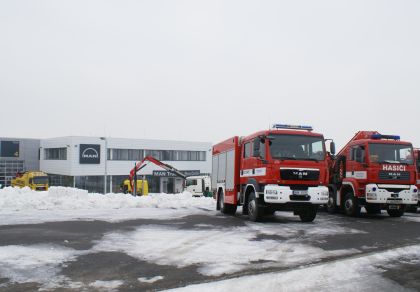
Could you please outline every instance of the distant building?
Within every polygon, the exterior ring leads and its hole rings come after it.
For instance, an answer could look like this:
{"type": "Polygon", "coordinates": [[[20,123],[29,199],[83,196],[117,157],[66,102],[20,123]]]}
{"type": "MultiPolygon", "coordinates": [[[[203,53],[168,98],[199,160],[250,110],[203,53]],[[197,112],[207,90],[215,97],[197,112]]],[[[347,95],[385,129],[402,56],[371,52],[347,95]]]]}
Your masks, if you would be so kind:
{"type": "Polygon", "coordinates": [[[0,137],[0,185],[5,186],[9,186],[11,180],[15,177],[17,173],[27,170],[39,170],[40,166],[39,159],[40,139],[8,138],[0,137]]]}
{"type": "MultiPolygon", "coordinates": [[[[90,137],[80,137],[70,136],[46,139],[0,138],[0,183],[3,187],[10,185],[10,181],[15,177],[16,173],[31,170],[40,170],[48,174],[51,186],[66,186],[79,188],[101,193],[104,191],[104,176],[107,175],[106,192],[118,192],[121,184],[128,176],[135,163],[141,160],[146,156],[151,156],[173,166],[187,175],[211,174],[211,143],[205,142],[133,139],[90,137]]],[[[141,176],[145,176],[149,184],[149,192],[155,192],[176,193],[182,191],[184,180],[152,164],[150,164],[138,173],[141,176]]]]}
{"type": "MultiPolygon", "coordinates": [[[[40,140],[40,169],[48,174],[50,178],[50,185],[74,187],[102,193],[104,189],[104,176],[107,175],[107,192],[118,192],[121,184],[128,176],[135,163],[141,160],[146,156],[150,156],[169,164],[189,175],[209,174],[211,170],[211,143],[205,142],[195,142],[160,140],[109,138],[91,137],[76,137],[72,136],[47,139],[40,140]]],[[[152,164],[150,164],[137,174],[145,175],[149,185],[149,192],[155,192],[176,193],[182,191],[184,180],[152,164]]]]}

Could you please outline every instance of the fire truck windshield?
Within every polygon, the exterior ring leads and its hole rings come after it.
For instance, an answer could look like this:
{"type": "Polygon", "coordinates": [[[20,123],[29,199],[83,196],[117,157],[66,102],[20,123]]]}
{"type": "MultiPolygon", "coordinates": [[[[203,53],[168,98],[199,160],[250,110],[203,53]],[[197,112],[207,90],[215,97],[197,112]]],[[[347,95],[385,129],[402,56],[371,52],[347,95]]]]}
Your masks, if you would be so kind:
{"type": "Polygon", "coordinates": [[[325,159],[324,142],[323,138],[319,137],[300,135],[279,135],[271,135],[268,137],[271,157],[275,159],[308,160],[321,161],[325,159]]]}
{"type": "Polygon", "coordinates": [[[411,145],[397,144],[370,143],[369,144],[369,154],[370,162],[377,163],[388,163],[409,164],[414,164],[413,157],[413,150],[411,145]]]}

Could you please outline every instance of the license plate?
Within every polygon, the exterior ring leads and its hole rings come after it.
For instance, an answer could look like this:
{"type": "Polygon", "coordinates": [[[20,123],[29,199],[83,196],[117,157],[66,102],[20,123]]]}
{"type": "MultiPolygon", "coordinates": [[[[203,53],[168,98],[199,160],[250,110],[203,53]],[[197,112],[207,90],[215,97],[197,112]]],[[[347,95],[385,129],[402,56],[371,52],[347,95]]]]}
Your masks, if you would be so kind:
{"type": "Polygon", "coordinates": [[[295,195],[307,195],[308,193],[308,191],[304,190],[294,190],[293,193],[295,195]]]}
{"type": "Polygon", "coordinates": [[[394,205],[398,205],[402,202],[391,200],[387,200],[388,201],[385,203],[389,204],[394,205]]]}
{"type": "Polygon", "coordinates": [[[389,205],[389,207],[387,208],[392,209],[399,209],[399,205],[389,205]]]}

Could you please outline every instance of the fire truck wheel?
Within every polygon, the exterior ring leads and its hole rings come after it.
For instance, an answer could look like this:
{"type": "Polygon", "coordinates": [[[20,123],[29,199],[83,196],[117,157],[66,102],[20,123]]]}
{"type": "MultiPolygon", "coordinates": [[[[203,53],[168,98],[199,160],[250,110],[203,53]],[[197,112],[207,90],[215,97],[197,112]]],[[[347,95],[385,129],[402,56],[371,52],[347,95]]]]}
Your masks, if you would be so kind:
{"type": "Polygon", "coordinates": [[[242,215],[248,215],[248,204],[247,203],[243,205],[242,208],[242,215]]]}
{"type": "Polygon", "coordinates": [[[299,216],[302,222],[313,222],[316,216],[318,207],[313,205],[309,205],[299,213],[299,216]]]}
{"type": "Polygon", "coordinates": [[[375,214],[381,214],[381,208],[379,204],[372,204],[370,205],[366,205],[365,208],[368,214],[372,215],[375,214]]]}
{"type": "Polygon", "coordinates": [[[248,198],[244,198],[246,199],[243,204],[242,209],[242,215],[248,215],[248,207],[249,195],[248,198]]]}
{"type": "Polygon", "coordinates": [[[218,196],[217,205],[217,209],[221,211],[223,214],[224,204],[224,195],[222,190],[218,196]]]}
{"type": "Polygon", "coordinates": [[[330,213],[335,213],[337,210],[336,200],[335,196],[331,193],[330,192],[329,199],[327,205],[327,211],[330,213]]]}
{"type": "Polygon", "coordinates": [[[349,216],[353,216],[354,217],[359,215],[360,214],[360,210],[361,208],[358,203],[357,200],[353,194],[354,193],[347,193],[345,197],[344,204],[344,209],[345,213],[349,216]]]}
{"type": "Polygon", "coordinates": [[[224,201],[224,193],[225,192],[221,191],[219,196],[219,200],[218,202],[220,210],[223,214],[227,214],[234,215],[236,212],[237,206],[232,204],[226,204],[224,201]]]}
{"type": "Polygon", "coordinates": [[[263,216],[263,211],[261,207],[259,207],[255,196],[255,194],[253,191],[249,194],[248,205],[248,212],[250,220],[256,222],[261,220],[263,216]]]}
{"type": "Polygon", "coordinates": [[[404,208],[402,207],[398,208],[400,209],[389,209],[388,207],[387,211],[390,217],[399,217],[403,216],[404,212],[404,208]]]}

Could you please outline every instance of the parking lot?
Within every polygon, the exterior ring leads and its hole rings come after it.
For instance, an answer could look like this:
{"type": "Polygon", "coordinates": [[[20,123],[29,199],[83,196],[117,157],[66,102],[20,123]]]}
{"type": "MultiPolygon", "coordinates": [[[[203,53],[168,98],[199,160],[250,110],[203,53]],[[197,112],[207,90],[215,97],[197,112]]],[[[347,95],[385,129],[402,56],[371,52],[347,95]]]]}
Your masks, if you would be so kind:
{"type": "Polygon", "coordinates": [[[201,214],[181,216],[177,218],[120,220],[113,222],[87,219],[27,224],[0,225],[0,289],[5,291],[40,290],[107,290],[136,291],[178,288],[194,291],[198,283],[201,290],[223,290],[230,285],[233,291],[241,291],[241,285],[254,285],[269,277],[260,288],[267,291],[277,286],[291,291],[310,287],[328,291],[337,288],[351,290],[360,285],[361,290],[380,289],[388,291],[420,290],[420,232],[420,214],[408,213],[403,218],[389,218],[385,212],[376,216],[361,215],[358,219],[321,212],[313,223],[303,223],[290,213],[280,212],[260,223],[252,223],[239,213],[233,217],[222,215],[212,210],[202,210],[201,214]],[[306,277],[293,281],[296,272],[303,270],[306,277]]]}

